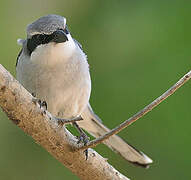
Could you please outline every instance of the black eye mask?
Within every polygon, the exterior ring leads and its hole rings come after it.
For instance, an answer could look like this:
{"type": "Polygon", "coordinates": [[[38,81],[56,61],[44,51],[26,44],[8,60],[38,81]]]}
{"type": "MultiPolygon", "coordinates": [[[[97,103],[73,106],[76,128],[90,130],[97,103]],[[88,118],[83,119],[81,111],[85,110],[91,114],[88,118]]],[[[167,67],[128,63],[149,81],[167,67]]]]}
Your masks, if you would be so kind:
{"type": "Polygon", "coordinates": [[[67,34],[69,34],[69,32],[67,28],[66,27],[63,31],[63,29],[59,29],[55,31],[51,34],[48,35],[44,34],[38,34],[34,35],[29,39],[27,39],[27,47],[29,55],[34,51],[36,47],[42,44],[48,44],[50,42],[60,43],[68,41],[67,34]]]}

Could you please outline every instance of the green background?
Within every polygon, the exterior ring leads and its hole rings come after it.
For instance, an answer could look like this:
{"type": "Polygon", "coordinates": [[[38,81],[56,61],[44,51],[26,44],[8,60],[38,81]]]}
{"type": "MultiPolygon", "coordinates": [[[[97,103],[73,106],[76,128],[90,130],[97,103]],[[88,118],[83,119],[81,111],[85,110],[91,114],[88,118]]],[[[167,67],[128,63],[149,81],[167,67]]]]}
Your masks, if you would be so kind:
{"type": "MultiPolygon", "coordinates": [[[[17,38],[24,38],[26,25],[32,22],[41,16],[48,14],[58,14],[66,17],[71,34],[83,45],[84,50],[88,56],[92,79],[92,86],[91,103],[95,111],[108,127],[112,128],[135,113],[160,95],[190,69],[191,61],[191,2],[182,0],[164,1],[144,0],[140,1],[120,0],[59,0],[49,1],[9,0],[0,0],[0,61],[14,76],[16,57],[20,49],[16,42],[17,38]]],[[[191,94],[191,81],[151,112],[126,129],[118,134],[151,157],[155,161],[149,169],[144,169],[133,166],[111,151],[103,145],[96,146],[96,150],[105,157],[109,159],[110,163],[122,173],[136,180],[187,180],[191,179],[190,171],[191,163],[191,110],[191,94]]],[[[0,180],[51,180],[68,179],[77,180],[77,177],[64,167],[10,121],[6,117],[4,113],[0,112],[0,180]]]]}

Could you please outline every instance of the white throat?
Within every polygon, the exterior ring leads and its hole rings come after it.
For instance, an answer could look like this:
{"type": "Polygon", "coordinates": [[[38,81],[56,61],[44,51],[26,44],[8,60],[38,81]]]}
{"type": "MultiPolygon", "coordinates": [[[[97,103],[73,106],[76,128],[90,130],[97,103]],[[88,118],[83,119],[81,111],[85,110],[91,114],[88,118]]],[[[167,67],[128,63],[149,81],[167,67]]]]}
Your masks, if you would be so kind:
{"type": "Polygon", "coordinates": [[[44,64],[50,65],[50,66],[60,62],[60,61],[64,61],[69,59],[75,52],[76,48],[77,48],[75,43],[73,39],[70,34],[67,34],[68,41],[61,43],[49,42],[51,43],[39,45],[32,53],[31,56],[31,60],[33,63],[44,64]]]}

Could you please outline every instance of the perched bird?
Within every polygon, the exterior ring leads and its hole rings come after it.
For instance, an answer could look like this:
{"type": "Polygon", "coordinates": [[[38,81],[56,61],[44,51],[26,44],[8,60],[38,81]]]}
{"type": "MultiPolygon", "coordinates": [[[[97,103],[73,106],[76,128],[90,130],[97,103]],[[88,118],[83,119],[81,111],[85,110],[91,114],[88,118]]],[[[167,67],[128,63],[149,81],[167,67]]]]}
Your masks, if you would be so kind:
{"type": "MultiPolygon", "coordinates": [[[[74,123],[80,130],[79,126],[95,137],[99,137],[109,131],[109,129],[103,125],[101,120],[99,118],[93,111],[89,103],[89,101],[91,90],[91,82],[87,57],[83,51],[81,46],[71,35],[66,24],[66,18],[58,15],[48,15],[40,18],[31,24],[27,26],[27,38],[24,40],[20,40],[17,42],[23,46],[17,58],[16,69],[17,78],[22,85],[31,93],[35,94],[37,98],[46,101],[48,110],[51,114],[58,118],[71,119],[81,116],[84,120],[74,123]]],[[[130,162],[145,167],[153,161],[144,154],[133,147],[116,135],[114,135],[104,142],[107,146],[119,154],[130,162]]]]}

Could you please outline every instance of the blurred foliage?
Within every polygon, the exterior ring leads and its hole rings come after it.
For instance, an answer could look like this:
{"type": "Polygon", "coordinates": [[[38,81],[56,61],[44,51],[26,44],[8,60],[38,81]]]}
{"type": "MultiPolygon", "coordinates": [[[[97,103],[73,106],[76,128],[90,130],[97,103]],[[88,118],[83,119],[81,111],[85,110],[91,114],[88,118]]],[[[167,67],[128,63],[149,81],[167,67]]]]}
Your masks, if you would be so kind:
{"type": "MultiPolygon", "coordinates": [[[[57,14],[65,16],[72,34],[83,46],[84,50],[88,56],[91,72],[93,88],[91,98],[91,103],[95,111],[103,120],[104,124],[111,128],[115,126],[135,113],[162,93],[190,69],[191,25],[190,21],[191,15],[191,2],[182,0],[164,1],[144,0],[140,1],[120,0],[99,0],[95,1],[85,0],[46,0],[33,1],[23,0],[0,0],[0,34],[1,42],[0,47],[1,55],[0,62],[15,76],[15,61],[20,48],[16,43],[17,38],[24,38],[26,25],[32,22],[41,16],[48,14],[57,14]]],[[[103,145],[99,145],[96,150],[109,160],[111,164],[121,172],[133,179],[150,180],[171,179],[176,180],[185,179],[191,179],[190,170],[191,158],[190,154],[191,148],[190,138],[191,114],[190,108],[191,104],[190,98],[191,82],[188,82],[185,86],[147,115],[128,128],[122,131],[119,135],[154,159],[154,164],[147,170],[132,166],[103,145]]],[[[0,117],[0,180],[28,180],[79,179],[51,156],[42,148],[9,121],[2,111],[0,117]]]]}

